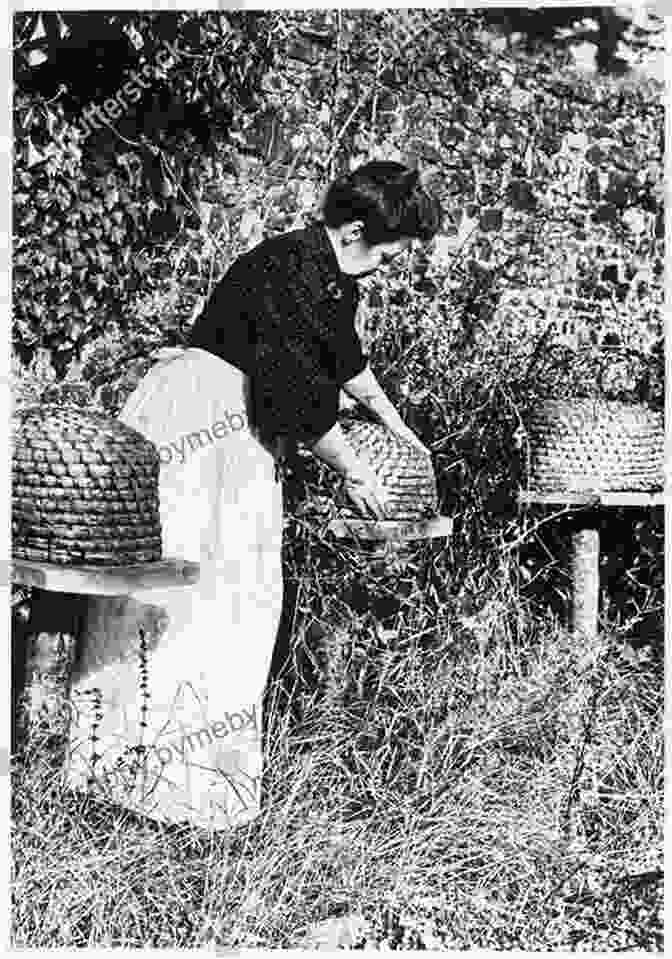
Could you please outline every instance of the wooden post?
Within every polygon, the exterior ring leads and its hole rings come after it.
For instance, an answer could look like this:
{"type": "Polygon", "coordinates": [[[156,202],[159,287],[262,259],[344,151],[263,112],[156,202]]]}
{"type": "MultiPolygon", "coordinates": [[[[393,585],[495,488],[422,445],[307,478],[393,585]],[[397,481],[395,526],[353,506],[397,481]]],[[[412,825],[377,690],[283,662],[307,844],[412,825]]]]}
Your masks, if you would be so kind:
{"type": "Polygon", "coordinates": [[[599,589],[599,555],[600,551],[599,532],[597,528],[580,528],[572,534],[571,576],[572,580],[572,627],[575,632],[580,633],[588,640],[596,640],[598,633],[599,589]]]}
{"type": "Polygon", "coordinates": [[[557,491],[553,493],[521,490],[519,494],[519,502],[525,505],[564,507],[579,506],[589,511],[578,516],[574,523],[572,535],[572,552],[570,566],[570,576],[572,584],[572,593],[570,617],[573,630],[582,633],[587,640],[594,639],[598,636],[600,579],[600,542],[597,518],[593,510],[615,507],[644,507],[651,508],[663,506],[665,502],[665,494],[661,491],[640,492],[636,491],[592,492],[557,491]]]}

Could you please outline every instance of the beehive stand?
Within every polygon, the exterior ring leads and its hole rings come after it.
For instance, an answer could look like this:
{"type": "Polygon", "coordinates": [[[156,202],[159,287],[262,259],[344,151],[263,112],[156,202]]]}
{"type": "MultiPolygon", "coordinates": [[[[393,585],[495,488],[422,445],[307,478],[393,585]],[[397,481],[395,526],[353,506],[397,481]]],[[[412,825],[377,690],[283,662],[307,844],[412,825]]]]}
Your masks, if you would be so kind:
{"type": "Polygon", "coordinates": [[[607,492],[599,494],[587,493],[542,493],[522,491],[518,500],[524,505],[563,506],[568,509],[576,506],[577,516],[572,537],[570,572],[572,594],[570,620],[574,631],[583,634],[586,639],[596,639],[599,630],[600,544],[599,531],[596,515],[597,508],[622,507],[655,507],[664,505],[663,492],[650,493],[638,492],[607,492]]]}
{"type": "Polygon", "coordinates": [[[453,518],[442,516],[426,520],[412,521],[372,521],[360,519],[338,519],[331,522],[328,529],[335,537],[343,539],[360,540],[372,542],[395,542],[412,541],[445,537],[451,535],[453,527],[453,518]]]}
{"type": "Polygon", "coordinates": [[[15,738],[17,745],[26,742],[34,730],[44,723],[49,729],[53,751],[52,757],[58,765],[63,762],[69,730],[70,713],[69,702],[71,677],[78,647],[84,638],[81,634],[81,625],[85,617],[89,596],[131,597],[141,600],[143,591],[150,588],[183,588],[197,582],[199,575],[199,564],[182,560],[167,560],[128,566],[68,566],[20,560],[12,561],[11,578],[13,583],[35,588],[28,625],[17,671],[20,677],[20,688],[16,690],[15,738]]]}
{"type": "Polygon", "coordinates": [[[359,550],[365,555],[373,573],[377,575],[385,573],[389,568],[390,550],[394,553],[395,559],[402,564],[417,555],[418,544],[424,543],[428,546],[427,554],[431,553],[430,547],[440,547],[445,539],[452,534],[453,524],[452,517],[438,516],[426,520],[406,521],[379,521],[359,519],[340,519],[332,521],[327,530],[337,539],[348,544],[350,549],[359,550]]]}
{"type": "Polygon", "coordinates": [[[574,630],[592,640],[598,633],[600,551],[598,510],[619,507],[653,507],[662,505],[664,431],[662,414],[642,404],[632,404],[595,397],[552,399],[540,403],[530,414],[528,425],[528,489],[520,492],[519,499],[522,505],[564,506],[572,517],[572,550],[570,576],[572,584],[571,619],[574,630]]]}

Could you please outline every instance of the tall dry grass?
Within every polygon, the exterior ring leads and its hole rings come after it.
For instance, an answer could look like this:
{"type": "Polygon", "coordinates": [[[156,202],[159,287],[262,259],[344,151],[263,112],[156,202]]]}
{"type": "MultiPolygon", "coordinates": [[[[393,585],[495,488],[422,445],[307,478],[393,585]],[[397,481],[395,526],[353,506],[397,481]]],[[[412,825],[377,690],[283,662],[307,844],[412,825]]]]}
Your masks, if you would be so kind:
{"type": "Polygon", "coordinates": [[[660,666],[645,656],[627,655],[622,639],[607,626],[592,646],[520,602],[503,567],[500,587],[477,616],[458,615],[429,629],[418,595],[410,595],[383,629],[363,613],[340,611],[334,627],[301,614],[295,624],[293,670],[269,689],[266,804],[258,822],[229,836],[189,828],[168,830],[66,792],[38,747],[29,761],[13,763],[14,939],[15,946],[165,946],[288,947],[312,945],[395,948],[662,949],[662,696],[660,666]],[[310,684],[301,668],[311,654],[310,684]],[[291,685],[293,709],[287,708],[287,690],[291,685]]]}

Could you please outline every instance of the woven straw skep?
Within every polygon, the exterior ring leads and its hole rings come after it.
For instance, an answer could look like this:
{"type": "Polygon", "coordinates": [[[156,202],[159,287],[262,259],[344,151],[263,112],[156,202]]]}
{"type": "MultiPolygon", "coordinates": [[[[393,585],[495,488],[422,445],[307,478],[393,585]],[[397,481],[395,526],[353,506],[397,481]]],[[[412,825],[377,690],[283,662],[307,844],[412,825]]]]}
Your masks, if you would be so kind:
{"type": "Polygon", "coordinates": [[[556,400],[543,403],[532,416],[528,425],[530,452],[528,486],[530,490],[540,492],[596,492],[649,491],[663,488],[664,431],[662,415],[642,405],[631,405],[615,401],[589,400],[556,400]]]}
{"type": "MultiPolygon", "coordinates": [[[[412,521],[436,515],[438,504],[437,486],[430,455],[424,456],[420,450],[396,436],[380,424],[343,418],[340,422],[348,441],[358,456],[367,462],[388,494],[388,519],[400,521],[412,521]]],[[[361,518],[353,508],[347,506],[343,511],[343,516],[361,518]]]]}
{"type": "Polygon", "coordinates": [[[155,447],[139,433],[114,418],[98,413],[84,411],[72,404],[47,404],[22,408],[15,416],[13,434],[12,508],[13,554],[18,559],[78,565],[90,564],[125,565],[158,561],[161,557],[161,531],[158,494],[159,458],[155,447]]]}

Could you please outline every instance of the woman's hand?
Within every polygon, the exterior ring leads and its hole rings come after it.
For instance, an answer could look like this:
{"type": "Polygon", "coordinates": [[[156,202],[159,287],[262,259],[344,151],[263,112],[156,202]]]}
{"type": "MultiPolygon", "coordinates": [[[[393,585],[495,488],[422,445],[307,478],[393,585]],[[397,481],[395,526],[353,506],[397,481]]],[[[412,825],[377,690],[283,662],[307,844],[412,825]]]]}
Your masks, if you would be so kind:
{"type": "Polygon", "coordinates": [[[388,494],[375,475],[368,467],[362,465],[355,471],[348,473],[344,480],[344,488],[349,498],[366,519],[371,513],[377,520],[383,520],[387,517],[388,494]]]}
{"type": "Polygon", "coordinates": [[[312,445],[312,450],[316,455],[344,477],[344,488],[349,498],[365,518],[372,514],[376,519],[384,519],[388,495],[367,463],[359,458],[352,448],[339,424],[335,425],[312,445]]]}

